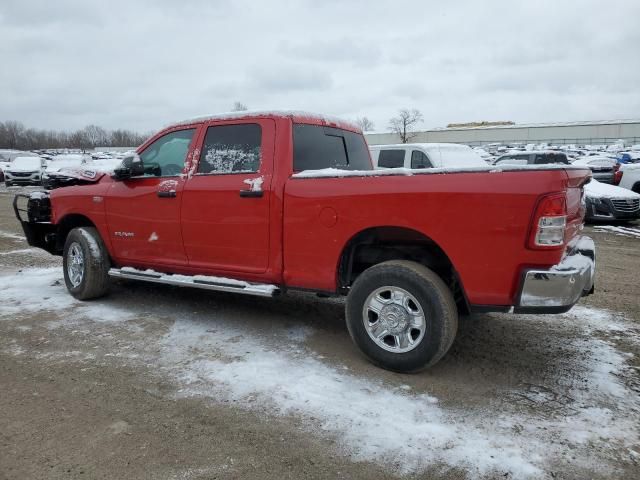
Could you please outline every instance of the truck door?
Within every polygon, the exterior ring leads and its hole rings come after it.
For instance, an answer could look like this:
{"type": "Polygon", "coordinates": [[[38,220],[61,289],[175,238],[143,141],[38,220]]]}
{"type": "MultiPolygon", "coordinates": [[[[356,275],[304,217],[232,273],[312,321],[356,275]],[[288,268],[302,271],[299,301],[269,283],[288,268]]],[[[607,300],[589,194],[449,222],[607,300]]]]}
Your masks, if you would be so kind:
{"type": "Polygon", "coordinates": [[[206,125],[196,171],[187,181],[183,190],[182,213],[182,234],[189,266],[215,270],[260,274],[266,272],[269,264],[269,240],[271,185],[274,157],[275,121],[271,119],[257,119],[216,122],[206,125]]]}
{"type": "Polygon", "coordinates": [[[115,256],[121,261],[125,261],[172,265],[186,265],[187,261],[180,230],[180,209],[185,181],[183,173],[190,148],[193,148],[196,128],[185,128],[172,131],[161,136],[151,143],[140,153],[145,169],[145,175],[113,183],[105,200],[108,224],[115,256]]]}

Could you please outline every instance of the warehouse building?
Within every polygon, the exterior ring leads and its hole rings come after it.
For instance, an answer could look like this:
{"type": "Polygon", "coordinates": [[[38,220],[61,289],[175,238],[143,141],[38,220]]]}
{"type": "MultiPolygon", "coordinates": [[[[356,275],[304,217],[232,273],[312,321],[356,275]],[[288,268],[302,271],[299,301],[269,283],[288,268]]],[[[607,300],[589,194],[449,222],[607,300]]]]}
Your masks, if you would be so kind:
{"type": "MultiPolygon", "coordinates": [[[[410,140],[414,143],[459,143],[471,145],[480,145],[492,143],[519,143],[523,144],[536,143],[590,145],[615,143],[622,139],[626,145],[640,144],[640,120],[611,120],[609,121],[592,121],[538,124],[524,124],[446,128],[439,128],[416,132],[416,136],[410,140]]],[[[369,133],[365,135],[370,145],[400,143],[400,137],[392,133],[369,133]]]]}

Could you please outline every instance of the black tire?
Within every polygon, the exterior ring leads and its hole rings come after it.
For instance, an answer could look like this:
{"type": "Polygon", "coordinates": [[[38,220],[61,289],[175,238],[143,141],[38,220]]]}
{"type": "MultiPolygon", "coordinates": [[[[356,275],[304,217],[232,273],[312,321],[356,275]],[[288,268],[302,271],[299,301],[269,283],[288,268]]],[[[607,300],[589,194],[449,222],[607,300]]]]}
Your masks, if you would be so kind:
{"type": "Polygon", "coordinates": [[[383,368],[397,372],[407,373],[414,372],[433,366],[446,354],[454,341],[458,325],[458,316],[457,309],[452,293],[440,277],[427,267],[411,261],[395,260],[381,263],[368,269],[357,278],[350,291],[346,305],[346,321],[349,332],[353,340],[363,353],[374,363],[383,368]],[[374,341],[365,328],[364,312],[365,302],[377,290],[387,286],[398,287],[413,296],[424,314],[424,334],[408,352],[395,352],[386,350],[374,341]]]}
{"type": "Polygon", "coordinates": [[[12,185],[12,183],[8,181],[5,181],[5,186],[7,187],[11,187],[12,185]]]}
{"type": "Polygon", "coordinates": [[[107,293],[109,286],[109,278],[108,273],[110,266],[110,261],[108,253],[100,236],[96,229],[92,227],[79,227],[71,230],[66,239],[63,252],[63,267],[65,283],[71,295],[80,300],[87,300],[100,297],[107,293]],[[69,265],[73,260],[76,251],[82,252],[83,264],[83,272],[79,280],[76,274],[72,281],[69,265]]]}

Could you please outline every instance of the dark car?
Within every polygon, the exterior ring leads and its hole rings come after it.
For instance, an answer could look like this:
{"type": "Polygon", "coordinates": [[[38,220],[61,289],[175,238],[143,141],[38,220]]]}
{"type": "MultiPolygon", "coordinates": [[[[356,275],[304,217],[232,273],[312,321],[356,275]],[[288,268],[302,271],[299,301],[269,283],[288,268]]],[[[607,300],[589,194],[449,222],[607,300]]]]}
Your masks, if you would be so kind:
{"type": "Polygon", "coordinates": [[[625,221],[634,220],[640,218],[640,195],[624,188],[614,186],[601,183],[596,180],[591,180],[584,188],[586,207],[585,219],[592,222],[597,221],[625,221]]]}
{"type": "Polygon", "coordinates": [[[508,153],[497,158],[494,163],[496,165],[523,165],[546,164],[570,164],[566,154],[562,152],[550,151],[525,151],[527,152],[508,153]]]}
{"type": "Polygon", "coordinates": [[[585,166],[590,168],[592,172],[593,178],[602,183],[615,184],[615,175],[621,166],[615,159],[604,156],[589,156],[577,160],[573,162],[573,165],[585,166]]]}

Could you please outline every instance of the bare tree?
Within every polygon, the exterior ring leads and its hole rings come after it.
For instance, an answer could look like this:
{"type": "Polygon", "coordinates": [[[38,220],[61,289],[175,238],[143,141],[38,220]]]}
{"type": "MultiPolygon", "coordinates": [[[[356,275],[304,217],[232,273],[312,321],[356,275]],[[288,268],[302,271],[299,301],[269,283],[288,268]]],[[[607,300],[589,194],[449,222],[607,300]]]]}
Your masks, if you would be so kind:
{"type": "Polygon", "coordinates": [[[233,106],[232,109],[233,112],[247,111],[248,109],[248,107],[243,103],[239,101],[235,101],[233,106]]]}
{"type": "Polygon", "coordinates": [[[372,131],[374,130],[374,124],[368,117],[364,116],[356,119],[355,123],[360,127],[363,132],[372,131]]]}
{"type": "Polygon", "coordinates": [[[97,146],[106,146],[109,142],[109,135],[107,131],[101,127],[94,125],[87,125],[83,131],[87,141],[88,145],[94,148],[97,146]]]}
{"type": "Polygon", "coordinates": [[[15,121],[6,121],[4,124],[4,131],[6,146],[7,148],[11,149],[20,148],[25,132],[25,128],[23,124],[19,122],[15,121]]]}
{"type": "Polygon", "coordinates": [[[423,122],[423,117],[420,111],[416,109],[408,110],[410,109],[401,109],[398,114],[398,116],[390,119],[390,127],[393,132],[399,135],[402,143],[407,143],[416,136],[414,129],[417,124],[423,122]]]}

